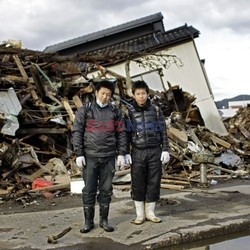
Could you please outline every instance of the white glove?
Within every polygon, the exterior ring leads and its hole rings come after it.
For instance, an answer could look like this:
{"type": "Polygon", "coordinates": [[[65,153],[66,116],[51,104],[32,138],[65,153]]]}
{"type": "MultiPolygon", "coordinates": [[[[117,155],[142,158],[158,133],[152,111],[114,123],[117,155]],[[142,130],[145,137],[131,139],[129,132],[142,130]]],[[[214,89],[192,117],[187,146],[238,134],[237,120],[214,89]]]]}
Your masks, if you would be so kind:
{"type": "Polygon", "coordinates": [[[126,154],[125,157],[125,164],[128,165],[132,164],[132,159],[130,154],[126,154]]]}
{"type": "Polygon", "coordinates": [[[80,156],[76,158],[76,164],[81,170],[85,164],[86,165],[85,157],[84,156],[80,156]]]}
{"type": "Polygon", "coordinates": [[[163,164],[165,164],[169,162],[170,158],[170,156],[168,152],[167,151],[163,151],[161,155],[161,160],[163,164]]]}
{"type": "Polygon", "coordinates": [[[121,169],[125,167],[125,159],[123,155],[119,155],[117,158],[117,166],[121,169]]]}

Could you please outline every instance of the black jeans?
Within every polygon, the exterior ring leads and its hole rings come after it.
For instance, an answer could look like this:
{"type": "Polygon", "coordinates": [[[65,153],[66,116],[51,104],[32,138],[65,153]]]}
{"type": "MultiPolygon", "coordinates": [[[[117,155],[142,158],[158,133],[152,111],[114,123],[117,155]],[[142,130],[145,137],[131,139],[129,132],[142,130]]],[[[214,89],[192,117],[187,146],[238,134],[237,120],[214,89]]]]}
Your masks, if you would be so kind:
{"type": "Polygon", "coordinates": [[[146,149],[140,150],[142,149],[132,148],[132,165],[131,169],[132,185],[131,195],[133,200],[137,201],[156,202],[160,197],[160,185],[162,173],[162,163],[160,160],[162,150],[161,150],[160,146],[154,148],[146,149]]]}
{"type": "Polygon", "coordinates": [[[106,157],[100,158],[90,157],[86,156],[86,166],[83,170],[83,178],[85,185],[82,191],[83,193],[83,202],[84,206],[91,206],[95,205],[96,197],[97,194],[97,201],[101,204],[110,204],[111,200],[112,192],[112,180],[114,176],[115,170],[115,157],[106,157]]]}

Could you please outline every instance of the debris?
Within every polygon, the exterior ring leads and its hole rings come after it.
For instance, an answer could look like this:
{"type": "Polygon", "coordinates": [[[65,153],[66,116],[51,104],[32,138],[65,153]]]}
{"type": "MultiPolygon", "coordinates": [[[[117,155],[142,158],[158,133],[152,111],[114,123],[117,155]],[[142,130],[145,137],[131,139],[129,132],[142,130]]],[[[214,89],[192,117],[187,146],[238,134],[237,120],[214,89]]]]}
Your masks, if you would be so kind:
{"type": "Polygon", "coordinates": [[[70,231],[71,231],[71,227],[67,227],[69,228],[64,229],[62,232],[57,235],[49,235],[47,241],[49,244],[57,244],[57,240],[60,238],[61,238],[65,235],[70,231]]]}
{"type": "Polygon", "coordinates": [[[215,162],[219,164],[223,164],[224,166],[233,167],[242,166],[242,162],[240,157],[232,152],[233,151],[229,152],[231,151],[227,151],[223,153],[220,156],[215,158],[215,162]]]}
{"type": "Polygon", "coordinates": [[[188,138],[185,132],[178,129],[177,128],[169,127],[168,132],[168,136],[173,140],[177,142],[180,146],[185,147],[187,146],[188,142],[188,138]]]}
{"type": "MultiPolygon", "coordinates": [[[[114,98],[113,102],[124,111],[131,102],[131,82],[128,65],[126,64],[126,78],[119,74],[104,67],[102,62],[113,62],[117,59],[107,56],[97,56],[79,55],[68,57],[55,54],[21,49],[4,45],[0,46],[0,170],[0,192],[2,200],[39,194],[46,191],[52,193],[61,190],[70,190],[71,186],[70,178],[79,174],[79,170],[75,164],[75,156],[72,149],[71,136],[71,130],[76,111],[86,102],[94,100],[94,87],[100,77],[111,78],[117,82],[114,98]],[[38,178],[51,181],[53,185],[32,190],[32,183],[38,178]],[[92,74],[93,69],[100,74],[95,78],[92,74]]],[[[227,136],[220,136],[206,129],[199,110],[195,103],[195,96],[182,90],[179,85],[173,86],[169,81],[161,93],[150,89],[150,97],[153,103],[161,108],[166,119],[169,141],[171,159],[169,163],[163,166],[162,188],[168,187],[176,190],[201,184],[201,164],[206,164],[206,179],[202,180],[210,184],[213,179],[218,180],[232,178],[244,178],[249,175],[250,167],[249,159],[250,153],[250,106],[240,109],[235,116],[224,121],[229,133],[227,136]]],[[[125,169],[116,171],[114,181],[114,188],[124,190],[130,189],[130,165],[125,169]]]]}
{"type": "Polygon", "coordinates": [[[77,176],[75,177],[71,177],[70,182],[70,192],[73,194],[81,194],[82,192],[83,187],[84,189],[85,184],[82,178],[83,177],[77,176]]]}
{"type": "Polygon", "coordinates": [[[45,187],[34,189],[29,190],[28,193],[40,192],[47,191],[53,191],[62,190],[64,189],[69,190],[70,186],[70,184],[56,184],[58,185],[54,185],[46,187],[45,187]]]}
{"type": "Polygon", "coordinates": [[[45,187],[49,187],[53,185],[53,182],[40,178],[38,178],[32,182],[32,189],[37,189],[45,187]]]}
{"type": "Polygon", "coordinates": [[[166,184],[161,184],[161,188],[168,189],[176,190],[180,190],[186,188],[184,185],[180,185],[166,184]]]}
{"type": "Polygon", "coordinates": [[[129,173],[125,175],[121,175],[117,176],[119,175],[114,176],[112,183],[117,184],[130,183],[131,181],[131,177],[130,173],[129,173]]]}

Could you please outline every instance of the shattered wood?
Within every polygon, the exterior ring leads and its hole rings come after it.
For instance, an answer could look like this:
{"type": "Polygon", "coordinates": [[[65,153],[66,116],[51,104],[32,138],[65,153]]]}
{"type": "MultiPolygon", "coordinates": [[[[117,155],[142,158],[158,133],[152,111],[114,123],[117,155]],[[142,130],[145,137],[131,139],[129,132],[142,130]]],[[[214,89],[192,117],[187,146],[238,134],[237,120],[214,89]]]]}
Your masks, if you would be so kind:
{"type": "MultiPolygon", "coordinates": [[[[125,111],[126,105],[132,101],[131,82],[128,64],[126,64],[126,78],[119,74],[104,67],[105,62],[116,62],[119,58],[119,53],[111,57],[106,55],[92,56],[87,55],[59,56],[55,53],[45,53],[37,51],[0,47],[0,139],[0,196],[5,199],[18,197],[24,194],[38,193],[45,191],[70,190],[70,184],[62,177],[62,183],[36,189],[32,189],[32,182],[38,178],[48,178],[52,180],[56,180],[55,176],[66,175],[78,175],[79,171],[75,164],[75,156],[72,151],[71,136],[71,128],[75,117],[75,113],[84,103],[94,100],[94,90],[98,77],[89,79],[87,76],[93,69],[99,71],[99,77],[112,78],[116,78],[117,82],[114,98],[115,104],[125,111]]],[[[154,104],[160,107],[165,115],[169,139],[171,160],[167,165],[163,166],[163,174],[161,187],[179,190],[199,184],[200,179],[199,164],[204,161],[207,165],[208,180],[235,177],[239,178],[249,175],[250,137],[250,106],[240,109],[236,116],[224,122],[230,135],[222,137],[206,129],[193,95],[184,91],[178,86],[173,86],[167,81],[168,88],[161,92],[150,90],[150,96],[154,104]]],[[[114,188],[124,190],[130,190],[131,183],[114,184],[114,188]]],[[[130,175],[130,167],[124,170],[116,172],[116,176],[130,175]]]]}

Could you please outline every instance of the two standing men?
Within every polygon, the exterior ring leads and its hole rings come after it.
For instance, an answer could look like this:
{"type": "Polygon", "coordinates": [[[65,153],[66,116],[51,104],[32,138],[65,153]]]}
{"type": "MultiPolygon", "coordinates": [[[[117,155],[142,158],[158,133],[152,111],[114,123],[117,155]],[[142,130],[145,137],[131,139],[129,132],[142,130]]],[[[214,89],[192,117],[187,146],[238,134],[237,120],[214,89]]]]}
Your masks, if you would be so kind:
{"type": "Polygon", "coordinates": [[[83,229],[79,230],[83,233],[89,232],[94,226],[94,222],[95,202],[96,198],[100,206],[100,221],[99,225],[107,232],[111,232],[115,229],[108,224],[109,205],[111,201],[112,191],[112,180],[115,170],[115,156],[118,155],[117,160],[118,167],[122,167],[127,163],[133,163],[131,168],[132,182],[132,198],[135,202],[137,218],[133,222],[140,225],[146,219],[155,222],[162,221],[154,215],[155,203],[159,199],[160,191],[160,182],[162,170],[161,164],[166,163],[169,159],[167,139],[164,119],[161,111],[151,104],[148,98],[149,89],[146,83],[142,81],[138,81],[134,83],[132,90],[135,99],[133,107],[129,108],[126,130],[124,120],[121,111],[110,104],[110,100],[114,92],[114,87],[113,83],[103,80],[97,84],[95,93],[96,97],[96,101],[85,105],[77,112],[73,128],[73,142],[74,150],[77,155],[76,162],[77,166],[83,168],[83,177],[85,184],[83,191],[83,203],[85,222],[83,229]],[[129,152],[131,143],[132,147],[132,160],[129,152]],[[148,127],[149,122],[155,124],[152,129],[152,124],[148,127]]]}

